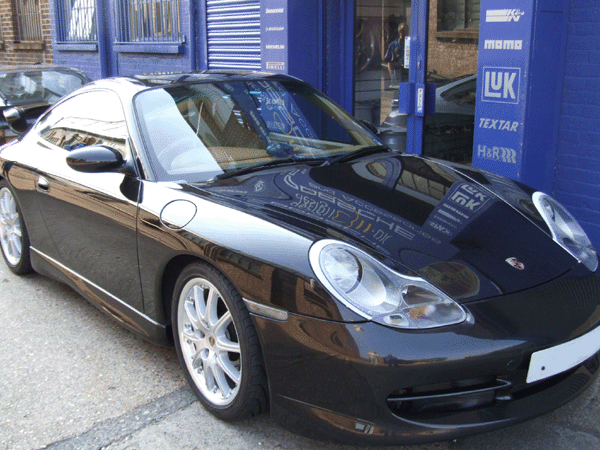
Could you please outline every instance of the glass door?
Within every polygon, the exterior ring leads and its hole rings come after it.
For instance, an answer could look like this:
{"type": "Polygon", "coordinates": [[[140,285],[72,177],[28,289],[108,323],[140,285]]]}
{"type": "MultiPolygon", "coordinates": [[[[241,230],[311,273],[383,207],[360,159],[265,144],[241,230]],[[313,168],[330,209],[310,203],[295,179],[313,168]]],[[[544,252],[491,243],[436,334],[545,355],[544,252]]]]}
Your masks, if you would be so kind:
{"type": "Polygon", "coordinates": [[[355,4],[354,63],[354,113],[355,117],[371,124],[377,128],[379,134],[386,144],[395,150],[404,151],[406,144],[406,115],[398,114],[398,96],[400,82],[408,82],[408,68],[405,68],[405,38],[409,35],[411,19],[411,0],[356,0],[355,4]]]}
{"type": "Polygon", "coordinates": [[[355,0],[354,113],[357,118],[373,124],[382,140],[393,149],[446,160],[470,164],[472,158],[476,92],[480,6],[480,0],[355,0]]]}

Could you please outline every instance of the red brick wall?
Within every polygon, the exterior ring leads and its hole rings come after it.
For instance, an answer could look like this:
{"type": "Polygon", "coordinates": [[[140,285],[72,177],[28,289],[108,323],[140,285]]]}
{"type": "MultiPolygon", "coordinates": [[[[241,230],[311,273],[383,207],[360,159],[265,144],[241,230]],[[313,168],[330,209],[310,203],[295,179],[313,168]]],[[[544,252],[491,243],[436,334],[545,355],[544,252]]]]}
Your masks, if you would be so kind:
{"type": "Polygon", "coordinates": [[[478,33],[473,31],[467,30],[463,32],[437,32],[437,11],[438,1],[430,1],[430,10],[428,31],[429,35],[428,58],[428,71],[436,70],[440,75],[451,78],[462,75],[477,73],[478,49],[478,33]]]}
{"type": "Polygon", "coordinates": [[[39,42],[15,42],[15,23],[13,19],[13,0],[0,0],[0,24],[1,28],[0,51],[0,65],[8,64],[11,65],[41,63],[53,64],[53,59],[50,15],[49,6],[49,0],[40,0],[41,10],[42,31],[43,41],[39,42]]]}

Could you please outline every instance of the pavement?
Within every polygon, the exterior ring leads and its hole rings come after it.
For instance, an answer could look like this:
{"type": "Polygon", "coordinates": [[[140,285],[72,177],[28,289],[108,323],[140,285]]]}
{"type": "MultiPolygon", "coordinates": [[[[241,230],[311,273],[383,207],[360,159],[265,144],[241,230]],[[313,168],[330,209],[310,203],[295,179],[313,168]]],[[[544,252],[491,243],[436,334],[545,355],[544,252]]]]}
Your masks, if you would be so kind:
{"type": "MultiPolygon", "coordinates": [[[[267,414],[245,421],[228,423],[217,420],[203,409],[185,383],[173,348],[164,348],[149,343],[125,330],[66,286],[36,274],[17,277],[0,261],[0,424],[0,450],[52,449],[57,450],[156,450],[232,449],[348,450],[360,448],[322,443],[291,434],[276,425],[267,414]]],[[[501,430],[454,441],[423,445],[386,448],[434,450],[509,450],[513,449],[542,450],[587,450],[600,448],[600,379],[591,388],[573,402],[545,416],[501,430]]]]}

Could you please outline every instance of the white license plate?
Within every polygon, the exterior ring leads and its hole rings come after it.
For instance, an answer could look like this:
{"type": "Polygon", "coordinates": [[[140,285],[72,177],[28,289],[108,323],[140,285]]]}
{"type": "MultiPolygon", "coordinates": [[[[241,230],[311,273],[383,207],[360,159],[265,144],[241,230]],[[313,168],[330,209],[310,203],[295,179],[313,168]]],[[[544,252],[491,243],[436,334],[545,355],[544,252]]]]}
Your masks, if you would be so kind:
{"type": "Polygon", "coordinates": [[[544,379],[560,373],[578,365],[589,358],[600,350],[600,327],[598,327],[590,332],[573,340],[564,343],[532,354],[526,382],[530,383],[544,379]]]}

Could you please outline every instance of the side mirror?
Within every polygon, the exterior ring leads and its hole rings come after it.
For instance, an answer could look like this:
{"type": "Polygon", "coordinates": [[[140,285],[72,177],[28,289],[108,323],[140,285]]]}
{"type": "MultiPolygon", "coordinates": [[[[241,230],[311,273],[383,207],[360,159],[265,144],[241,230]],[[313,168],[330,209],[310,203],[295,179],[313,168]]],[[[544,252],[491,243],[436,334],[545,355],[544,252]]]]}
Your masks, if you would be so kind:
{"type": "Polygon", "coordinates": [[[3,114],[7,122],[10,129],[17,134],[20,135],[24,134],[29,128],[29,126],[25,118],[21,117],[21,111],[17,108],[13,107],[3,111],[3,114]]]}
{"type": "Polygon", "coordinates": [[[73,169],[79,172],[90,173],[94,173],[115,171],[124,167],[125,162],[121,154],[116,150],[112,148],[99,145],[94,145],[74,150],[70,152],[66,159],[68,165],[73,169]]]}

